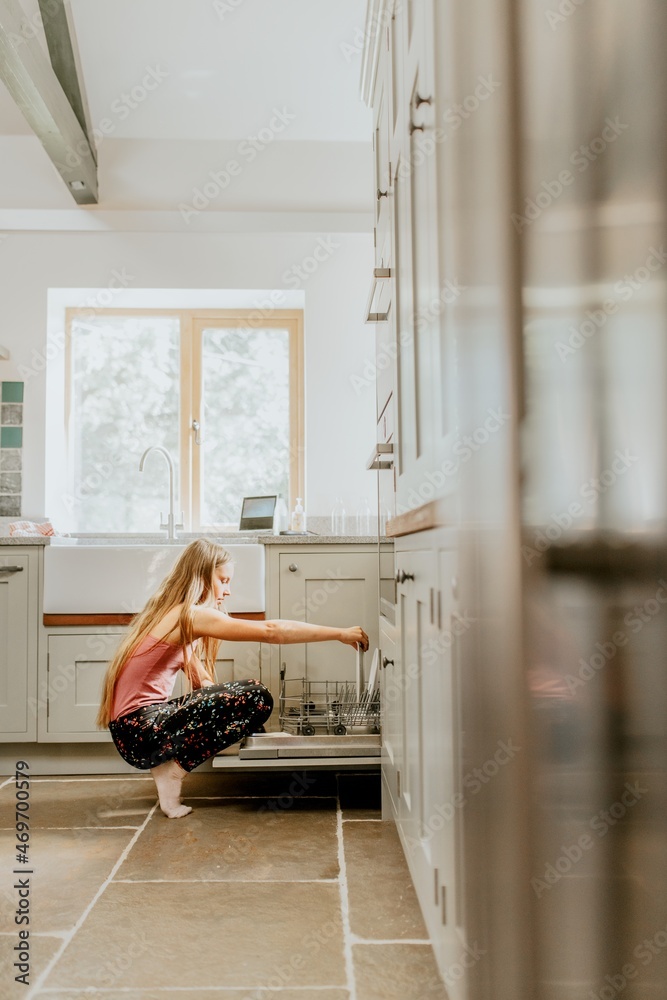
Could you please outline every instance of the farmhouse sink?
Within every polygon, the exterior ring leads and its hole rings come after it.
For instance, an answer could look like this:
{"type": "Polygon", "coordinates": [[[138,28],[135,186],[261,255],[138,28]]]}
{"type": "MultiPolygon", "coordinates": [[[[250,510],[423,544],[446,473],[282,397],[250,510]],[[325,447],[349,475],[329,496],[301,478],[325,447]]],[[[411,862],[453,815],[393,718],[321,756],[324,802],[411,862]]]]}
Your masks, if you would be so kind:
{"type": "MultiPolygon", "coordinates": [[[[128,613],[140,611],[172,567],[185,545],[172,543],[146,545],[128,544],[115,545],[103,544],[58,544],[44,547],[44,613],[59,614],[128,613]]],[[[235,561],[230,596],[225,602],[225,609],[230,612],[260,612],[265,610],[265,550],[262,544],[223,544],[235,561]]]]}

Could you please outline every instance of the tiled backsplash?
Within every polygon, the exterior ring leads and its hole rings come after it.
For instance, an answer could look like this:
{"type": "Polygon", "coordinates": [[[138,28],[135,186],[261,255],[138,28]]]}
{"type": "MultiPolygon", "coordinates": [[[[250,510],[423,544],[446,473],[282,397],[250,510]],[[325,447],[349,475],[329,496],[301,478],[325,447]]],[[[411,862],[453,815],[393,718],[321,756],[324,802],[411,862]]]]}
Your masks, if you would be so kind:
{"type": "Polygon", "coordinates": [[[0,406],[0,516],[21,516],[23,429],[23,382],[1,381],[0,406]]]}

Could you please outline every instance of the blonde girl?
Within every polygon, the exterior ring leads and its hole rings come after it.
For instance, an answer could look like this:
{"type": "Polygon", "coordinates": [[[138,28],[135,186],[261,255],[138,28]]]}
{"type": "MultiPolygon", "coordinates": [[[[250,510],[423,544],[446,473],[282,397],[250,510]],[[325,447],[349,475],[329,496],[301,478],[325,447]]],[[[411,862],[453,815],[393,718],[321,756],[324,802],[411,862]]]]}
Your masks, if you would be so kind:
{"type": "Polygon", "coordinates": [[[98,728],[108,728],[122,759],[139,770],[150,770],[156,784],[161,811],[169,818],[180,818],[192,811],[180,801],[183,777],[204,761],[248,734],[261,731],[273,708],[271,692],[256,679],[216,684],[215,661],[220,640],[284,644],[336,640],[367,651],[369,638],[361,627],[337,628],[286,620],[249,621],[232,618],[223,609],[225,597],[229,595],[234,566],[229,553],[220,545],[202,537],[187,546],[154,596],[135,620],[108,667],[97,722],[98,728]],[[188,681],[188,693],[170,700],[177,673],[182,669],[188,681]]]}

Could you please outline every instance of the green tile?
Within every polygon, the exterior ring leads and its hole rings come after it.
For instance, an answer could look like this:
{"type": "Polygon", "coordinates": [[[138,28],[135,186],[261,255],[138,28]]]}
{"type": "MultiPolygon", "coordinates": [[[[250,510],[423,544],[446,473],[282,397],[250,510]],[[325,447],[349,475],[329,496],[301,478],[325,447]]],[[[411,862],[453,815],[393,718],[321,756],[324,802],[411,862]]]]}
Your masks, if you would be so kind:
{"type": "Polygon", "coordinates": [[[2,381],[2,402],[23,402],[23,397],[24,383],[22,382],[2,381]]]}
{"type": "Polygon", "coordinates": [[[0,428],[0,447],[5,448],[22,448],[22,427],[12,427],[8,426],[0,428]]]}

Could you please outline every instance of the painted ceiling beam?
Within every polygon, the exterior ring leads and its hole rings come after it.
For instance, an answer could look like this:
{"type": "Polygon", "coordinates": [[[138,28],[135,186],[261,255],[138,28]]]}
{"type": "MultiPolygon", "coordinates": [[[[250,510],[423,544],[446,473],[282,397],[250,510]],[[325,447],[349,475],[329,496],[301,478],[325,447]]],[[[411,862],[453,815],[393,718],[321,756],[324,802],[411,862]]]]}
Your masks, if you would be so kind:
{"type": "Polygon", "coordinates": [[[90,139],[92,133],[89,113],[72,17],[70,0],[38,0],[47,45],[53,69],[83,130],[90,139]]]}
{"type": "Polygon", "coordinates": [[[94,151],[51,64],[33,30],[26,30],[26,19],[18,0],[0,0],[0,76],[19,108],[44,147],[76,202],[81,205],[96,204],[98,199],[97,167],[94,151]]]}

